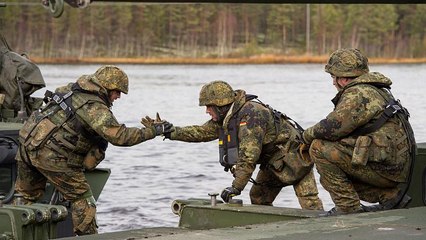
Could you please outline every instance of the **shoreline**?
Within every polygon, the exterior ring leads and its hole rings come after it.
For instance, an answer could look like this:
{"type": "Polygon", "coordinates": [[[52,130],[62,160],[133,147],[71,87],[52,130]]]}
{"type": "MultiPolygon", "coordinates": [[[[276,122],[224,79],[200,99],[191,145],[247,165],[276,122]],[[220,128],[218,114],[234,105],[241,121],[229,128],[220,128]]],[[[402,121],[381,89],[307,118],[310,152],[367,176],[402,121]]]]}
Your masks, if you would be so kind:
{"type": "MultiPolygon", "coordinates": [[[[215,64],[301,64],[308,63],[319,64],[326,63],[328,59],[328,56],[254,56],[256,57],[238,58],[159,58],[102,58],[96,57],[74,58],[52,58],[30,57],[33,62],[37,64],[148,64],[173,64],[177,65],[182,64],[198,64],[202,65],[215,64]]],[[[369,63],[376,64],[415,64],[426,63],[426,58],[369,58],[369,63]]]]}

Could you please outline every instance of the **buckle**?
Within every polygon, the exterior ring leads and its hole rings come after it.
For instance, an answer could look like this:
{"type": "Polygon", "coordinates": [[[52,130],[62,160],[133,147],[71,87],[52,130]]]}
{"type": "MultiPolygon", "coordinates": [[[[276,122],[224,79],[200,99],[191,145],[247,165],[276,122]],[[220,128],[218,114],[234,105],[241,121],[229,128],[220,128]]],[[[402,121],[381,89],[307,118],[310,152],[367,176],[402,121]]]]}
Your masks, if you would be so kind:
{"type": "Polygon", "coordinates": [[[61,102],[59,105],[65,112],[68,108],[67,104],[64,102],[61,102]]]}
{"type": "Polygon", "coordinates": [[[399,111],[403,110],[402,109],[398,104],[390,104],[386,106],[385,109],[384,113],[389,117],[391,117],[396,113],[399,111]]]}
{"type": "Polygon", "coordinates": [[[52,98],[57,104],[59,104],[64,100],[62,98],[55,94],[52,98]]]}
{"type": "Polygon", "coordinates": [[[391,105],[392,109],[393,107],[393,112],[392,113],[394,114],[398,111],[402,109],[400,106],[395,104],[396,105],[391,105]]]}

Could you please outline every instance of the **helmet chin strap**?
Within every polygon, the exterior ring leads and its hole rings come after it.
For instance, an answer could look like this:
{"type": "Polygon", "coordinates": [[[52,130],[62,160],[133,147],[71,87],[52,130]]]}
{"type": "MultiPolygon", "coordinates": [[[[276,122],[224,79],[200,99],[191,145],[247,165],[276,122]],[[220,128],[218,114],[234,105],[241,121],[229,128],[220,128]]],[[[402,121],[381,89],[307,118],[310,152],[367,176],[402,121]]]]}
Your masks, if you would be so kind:
{"type": "Polygon", "coordinates": [[[338,79],[340,78],[337,78],[336,80],[336,84],[338,87],[340,91],[343,87],[340,83],[339,85],[338,79]]]}
{"type": "Polygon", "coordinates": [[[111,105],[108,107],[112,107],[113,105],[113,103],[112,103],[110,98],[112,97],[110,97],[112,93],[111,94],[112,91],[108,89],[107,90],[107,95],[108,103],[111,105]]]}
{"type": "Polygon", "coordinates": [[[215,106],[214,105],[213,110],[218,117],[218,122],[221,123],[222,123],[224,119],[232,104],[229,104],[224,106],[218,107],[220,106],[215,106]]]}

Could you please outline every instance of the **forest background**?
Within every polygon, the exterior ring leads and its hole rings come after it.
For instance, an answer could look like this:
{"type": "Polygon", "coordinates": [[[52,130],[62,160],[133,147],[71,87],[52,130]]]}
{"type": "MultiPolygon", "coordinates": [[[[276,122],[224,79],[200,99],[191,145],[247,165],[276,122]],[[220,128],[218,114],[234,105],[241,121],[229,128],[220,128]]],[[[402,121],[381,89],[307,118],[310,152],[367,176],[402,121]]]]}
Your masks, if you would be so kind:
{"type": "Polygon", "coordinates": [[[0,31],[6,38],[12,48],[18,52],[28,51],[31,58],[48,59],[69,59],[112,58],[135,59],[144,58],[177,59],[262,58],[281,59],[293,56],[304,56],[311,60],[317,57],[325,57],[338,48],[353,47],[360,49],[369,57],[394,59],[405,58],[426,59],[426,4],[249,4],[209,3],[189,4],[99,3],[95,2],[85,9],[75,9],[66,5],[64,13],[60,18],[53,18],[38,0],[29,1],[11,0],[6,2],[7,7],[0,8],[0,31]]]}

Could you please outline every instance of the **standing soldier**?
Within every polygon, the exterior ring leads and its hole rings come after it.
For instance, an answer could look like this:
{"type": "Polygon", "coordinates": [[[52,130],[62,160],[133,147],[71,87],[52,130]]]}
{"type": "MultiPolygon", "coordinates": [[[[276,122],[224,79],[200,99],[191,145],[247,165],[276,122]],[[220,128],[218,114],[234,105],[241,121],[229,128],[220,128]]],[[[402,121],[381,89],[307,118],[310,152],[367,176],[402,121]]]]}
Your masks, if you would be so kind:
{"type": "Polygon", "coordinates": [[[414,135],[408,120],[409,113],[392,95],[390,91],[391,80],[378,72],[369,72],[368,60],[358,49],[341,49],[332,53],[325,68],[326,73],[330,73],[338,93],[332,101],[336,105],[334,109],[327,117],[305,131],[303,136],[306,143],[311,144],[310,153],[320,175],[320,182],[329,193],[336,206],[327,212],[326,216],[353,213],[372,210],[399,208],[404,207],[410,199],[406,194],[410,175],[410,163],[415,154],[415,144],[414,135]],[[367,207],[360,205],[360,199],[371,203],[380,202],[374,207],[367,207]]]}
{"type": "Polygon", "coordinates": [[[146,128],[130,128],[118,123],[110,109],[114,101],[120,97],[122,93],[128,94],[128,77],[122,70],[115,66],[103,66],[97,70],[95,74],[82,76],[76,82],[57,88],[54,93],[47,91],[46,95],[47,105],[39,111],[34,111],[19,133],[20,148],[17,155],[18,167],[18,174],[16,184],[16,190],[23,195],[25,202],[29,203],[37,201],[43,194],[48,179],[65,199],[71,202],[74,231],[77,235],[93,234],[97,233],[95,201],[84,174],[84,169],[93,169],[104,157],[108,142],[120,146],[132,146],[153,138],[170,130],[172,125],[165,121],[154,124],[146,128]]]}
{"type": "Polygon", "coordinates": [[[222,199],[227,203],[232,196],[239,195],[250,180],[257,164],[261,164],[256,180],[252,180],[253,186],[250,191],[251,204],[271,205],[283,187],[293,185],[300,204],[303,209],[323,210],[322,203],[318,196],[318,192],[313,172],[313,164],[311,160],[301,153],[301,135],[296,126],[288,117],[257,100],[257,96],[247,94],[242,90],[233,91],[230,85],[223,81],[213,81],[203,86],[200,92],[199,101],[199,106],[206,106],[206,111],[212,118],[202,126],[176,127],[172,134],[164,134],[167,139],[191,142],[205,142],[219,139],[219,152],[221,165],[225,167],[225,171],[229,170],[233,173],[234,179],[231,186],[224,189],[221,194],[222,199]]]}

